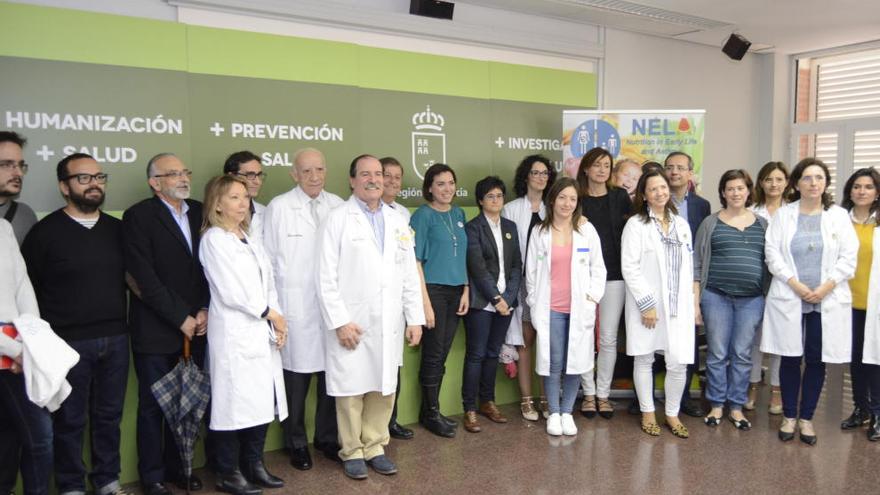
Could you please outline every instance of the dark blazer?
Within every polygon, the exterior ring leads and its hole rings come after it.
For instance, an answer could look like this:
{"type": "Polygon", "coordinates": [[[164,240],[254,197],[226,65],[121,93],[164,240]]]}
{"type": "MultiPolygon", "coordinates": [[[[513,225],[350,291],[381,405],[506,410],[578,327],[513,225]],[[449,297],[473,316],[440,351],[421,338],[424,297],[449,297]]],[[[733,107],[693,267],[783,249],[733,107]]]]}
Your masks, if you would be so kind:
{"type": "Polygon", "coordinates": [[[497,284],[500,271],[497,245],[488,221],[482,213],[468,222],[465,227],[468,242],[467,251],[467,264],[470,287],[470,308],[481,309],[491,302],[495,296],[501,295],[511,308],[516,306],[521,283],[523,270],[516,224],[512,221],[505,218],[501,218],[505,279],[506,285],[504,294],[498,293],[497,284]]]}
{"type": "MultiPolygon", "coordinates": [[[[126,269],[136,285],[139,295],[133,295],[130,300],[129,317],[133,353],[168,354],[181,352],[183,335],[179,328],[188,316],[195,316],[201,308],[208,308],[209,294],[207,282],[198,256],[199,232],[202,220],[202,205],[199,201],[185,200],[189,206],[188,215],[193,246],[191,253],[186,243],[186,239],[167,207],[159,198],[154,196],[130,207],[123,215],[123,227],[126,269]]],[[[204,351],[205,337],[194,337],[193,342],[193,353],[204,351]]]]}
{"type": "Polygon", "coordinates": [[[696,238],[696,234],[699,227],[703,220],[711,214],[711,206],[709,202],[694,192],[688,192],[685,198],[687,203],[688,217],[687,219],[692,233],[692,240],[696,238]]]}

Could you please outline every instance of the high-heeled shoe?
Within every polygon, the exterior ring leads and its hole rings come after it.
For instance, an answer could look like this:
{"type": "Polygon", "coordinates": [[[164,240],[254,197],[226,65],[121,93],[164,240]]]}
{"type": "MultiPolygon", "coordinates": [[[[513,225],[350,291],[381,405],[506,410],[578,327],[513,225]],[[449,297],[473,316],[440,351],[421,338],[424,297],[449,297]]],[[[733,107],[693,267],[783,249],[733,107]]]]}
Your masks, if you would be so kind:
{"type": "Polygon", "coordinates": [[[800,440],[804,443],[812,446],[817,443],[817,437],[814,430],[812,421],[810,420],[798,419],[798,427],[800,440]]]}
{"type": "Polygon", "coordinates": [[[784,442],[790,441],[794,438],[795,430],[797,423],[797,418],[783,418],[778,434],[779,439],[784,442]]]}
{"type": "Polygon", "coordinates": [[[529,421],[536,421],[539,419],[539,415],[532,402],[532,396],[526,396],[522,397],[520,406],[523,418],[529,421]]]}
{"type": "Polygon", "coordinates": [[[749,385],[748,392],[747,400],[743,407],[744,409],[750,411],[756,409],[756,403],[760,386],[760,383],[752,383],[749,385]]]}

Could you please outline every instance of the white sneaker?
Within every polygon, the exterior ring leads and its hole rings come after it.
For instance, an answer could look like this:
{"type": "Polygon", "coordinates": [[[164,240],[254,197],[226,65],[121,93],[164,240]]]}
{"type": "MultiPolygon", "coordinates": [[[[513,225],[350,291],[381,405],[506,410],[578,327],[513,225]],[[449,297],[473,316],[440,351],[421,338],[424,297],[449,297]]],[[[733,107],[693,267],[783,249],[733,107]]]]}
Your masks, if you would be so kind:
{"type": "Polygon", "coordinates": [[[561,414],[561,428],[562,434],[569,436],[577,435],[578,430],[571,414],[561,414]]]}
{"type": "Polygon", "coordinates": [[[550,414],[547,420],[546,429],[547,434],[554,436],[558,436],[562,435],[563,431],[563,427],[561,421],[560,415],[558,413],[550,414]]]}

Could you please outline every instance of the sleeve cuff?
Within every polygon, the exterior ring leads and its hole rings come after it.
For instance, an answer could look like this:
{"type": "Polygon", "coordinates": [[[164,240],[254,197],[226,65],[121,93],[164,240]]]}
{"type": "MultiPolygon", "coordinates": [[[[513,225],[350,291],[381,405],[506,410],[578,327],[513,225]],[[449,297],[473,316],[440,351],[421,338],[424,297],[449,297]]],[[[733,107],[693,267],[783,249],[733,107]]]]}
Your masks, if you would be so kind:
{"type": "Polygon", "coordinates": [[[653,295],[649,295],[636,301],[636,304],[640,312],[644,312],[654,308],[656,305],[656,301],[653,295]]]}
{"type": "Polygon", "coordinates": [[[270,311],[270,307],[268,306],[267,306],[260,316],[261,318],[265,319],[268,315],[270,311]]]}

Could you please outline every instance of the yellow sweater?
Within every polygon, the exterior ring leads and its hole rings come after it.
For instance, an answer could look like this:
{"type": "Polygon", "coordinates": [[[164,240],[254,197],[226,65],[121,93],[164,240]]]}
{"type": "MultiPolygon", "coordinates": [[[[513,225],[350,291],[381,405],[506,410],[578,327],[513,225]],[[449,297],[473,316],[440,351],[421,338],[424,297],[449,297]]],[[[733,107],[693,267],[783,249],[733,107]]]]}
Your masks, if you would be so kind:
{"type": "Polygon", "coordinates": [[[859,240],[859,248],[857,258],[857,264],[855,275],[849,282],[852,294],[853,301],[852,305],[853,309],[866,310],[870,274],[872,261],[873,251],[872,247],[875,224],[872,222],[867,224],[855,223],[853,224],[859,240]]]}

